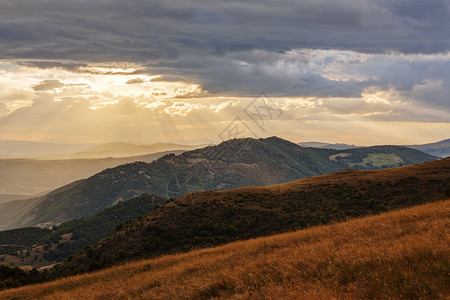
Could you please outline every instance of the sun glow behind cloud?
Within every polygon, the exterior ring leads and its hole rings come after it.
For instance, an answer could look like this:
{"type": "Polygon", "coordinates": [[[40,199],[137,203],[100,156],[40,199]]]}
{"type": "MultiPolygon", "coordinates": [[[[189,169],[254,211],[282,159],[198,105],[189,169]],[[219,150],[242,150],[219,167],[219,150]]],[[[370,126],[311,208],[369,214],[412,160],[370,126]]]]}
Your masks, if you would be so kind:
{"type": "MultiPolygon", "coordinates": [[[[43,141],[69,140],[83,142],[129,141],[134,142],[175,141],[217,141],[219,133],[238,116],[248,121],[242,111],[255,97],[240,95],[239,84],[230,86],[227,93],[205,90],[211,83],[189,83],[177,77],[172,78],[151,73],[144,65],[133,63],[117,63],[85,64],[73,62],[62,62],[67,66],[37,67],[32,62],[20,61],[16,62],[0,62],[0,139],[23,139],[43,141]]],[[[437,68],[439,63],[450,59],[450,55],[415,55],[392,57],[388,55],[364,54],[348,51],[299,49],[277,54],[261,51],[255,51],[232,55],[232,61],[240,62],[223,68],[223,74],[227,76],[222,81],[225,85],[237,80],[247,81],[249,85],[262,86],[265,81],[268,91],[274,89],[273,81],[285,86],[287,96],[275,95],[271,97],[285,114],[264,132],[258,132],[259,136],[277,135],[293,140],[325,140],[331,142],[341,142],[367,144],[384,143],[410,143],[445,138],[445,134],[435,131],[437,121],[445,132],[448,127],[448,109],[438,93],[446,83],[432,72],[424,76],[419,72],[425,60],[437,68]],[[387,65],[393,72],[402,73],[404,68],[411,71],[405,78],[394,78],[395,74],[384,74],[381,66],[387,65]],[[412,128],[423,135],[407,138],[412,128]],[[290,96],[292,88],[300,90],[297,97],[290,96]],[[389,124],[408,124],[407,126],[400,125],[393,130],[389,124]],[[425,97],[437,97],[428,102],[425,97]]]]}
{"type": "Polygon", "coordinates": [[[58,102],[70,99],[89,103],[89,109],[95,110],[100,109],[116,104],[123,98],[133,99],[136,104],[150,109],[156,107],[168,99],[173,99],[188,94],[195,94],[199,89],[198,85],[181,82],[166,82],[157,80],[159,75],[142,74],[139,68],[135,67],[103,66],[87,66],[78,68],[74,70],[67,70],[59,68],[41,69],[18,65],[11,63],[0,62],[0,94],[2,102],[6,104],[9,113],[21,108],[32,105],[34,97],[45,96],[51,96],[53,101],[58,102]]]}
{"type": "Polygon", "coordinates": [[[448,138],[450,119],[450,25],[448,0],[423,1],[417,0],[372,1],[368,0],[228,1],[178,0],[156,1],[126,1],[48,0],[41,2],[17,0],[0,2],[0,139],[15,139],[92,141],[96,142],[121,140],[142,141],[190,140],[201,138],[214,140],[247,106],[261,92],[267,93],[284,111],[283,117],[260,135],[276,135],[290,139],[371,144],[378,143],[419,143],[448,138]],[[393,131],[387,124],[400,124],[393,131]]]}

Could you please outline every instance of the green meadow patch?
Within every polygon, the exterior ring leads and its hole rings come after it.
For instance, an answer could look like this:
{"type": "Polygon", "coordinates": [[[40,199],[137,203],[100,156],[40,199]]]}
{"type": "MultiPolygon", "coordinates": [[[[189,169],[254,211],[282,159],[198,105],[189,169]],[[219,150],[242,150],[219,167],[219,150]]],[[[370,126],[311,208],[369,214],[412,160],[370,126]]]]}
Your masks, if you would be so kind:
{"type": "Polygon", "coordinates": [[[404,162],[401,157],[394,153],[372,153],[368,155],[363,159],[362,163],[354,163],[348,164],[352,167],[359,166],[369,166],[371,165],[377,167],[387,166],[398,165],[404,162]]]}

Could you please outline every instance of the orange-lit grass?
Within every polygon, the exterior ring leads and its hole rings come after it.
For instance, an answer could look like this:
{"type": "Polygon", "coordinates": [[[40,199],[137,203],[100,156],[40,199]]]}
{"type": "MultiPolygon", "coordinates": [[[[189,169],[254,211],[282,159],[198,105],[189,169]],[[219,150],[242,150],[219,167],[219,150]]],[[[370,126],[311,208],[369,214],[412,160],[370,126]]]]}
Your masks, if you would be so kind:
{"type": "Polygon", "coordinates": [[[240,299],[290,299],[363,298],[444,298],[450,297],[450,200],[388,213],[311,229],[230,244],[219,247],[131,263],[94,273],[62,279],[57,281],[1,292],[0,298],[29,299],[133,299],[137,298],[160,299],[204,299],[217,297],[240,299]]]}

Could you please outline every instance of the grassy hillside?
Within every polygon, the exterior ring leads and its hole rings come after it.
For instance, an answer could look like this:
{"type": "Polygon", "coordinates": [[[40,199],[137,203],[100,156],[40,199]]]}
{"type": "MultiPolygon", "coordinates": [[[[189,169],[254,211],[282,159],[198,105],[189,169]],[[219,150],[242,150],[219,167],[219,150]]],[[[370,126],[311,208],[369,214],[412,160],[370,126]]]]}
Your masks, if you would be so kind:
{"type": "Polygon", "coordinates": [[[87,245],[95,243],[105,237],[110,233],[114,233],[118,225],[136,218],[154,209],[155,206],[165,204],[166,199],[158,196],[153,196],[144,194],[140,196],[117,204],[89,217],[73,220],[62,224],[50,230],[37,228],[26,228],[0,232],[0,254],[10,253],[20,250],[29,250],[27,251],[20,251],[13,255],[0,255],[0,264],[5,264],[9,266],[31,267],[40,267],[53,264],[61,261],[83,249],[87,245]]]}
{"type": "Polygon", "coordinates": [[[348,219],[445,199],[450,197],[450,159],[421,164],[376,171],[346,170],[338,173],[308,178],[284,184],[266,187],[249,187],[217,192],[209,191],[191,193],[155,210],[146,216],[126,226],[115,234],[87,249],[73,259],[58,266],[57,270],[59,274],[70,274],[93,270],[135,259],[145,258],[169,253],[184,252],[197,248],[208,247],[233,241],[284,232],[332,222],[340,222],[348,219]]]}
{"type": "Polygon", "coordinates": [[[450,235],[448,224],[450,213],[450,200],[439,202],[349,221],[344,223],[324,226],[268,237],[233,243],[219,247],[194,251],[187,253],[136,262],[90,274],[66,278],[52,282],[0,292],[0,298],[5,299],[196,299],[226,298],[241,299],[405,299],[444,299],[450,296],[449,272],[450,246],[450,235]]]}
{"type": "Polygon", "coordinates": [[[240,139],[227,141],[219,145],[186,152],[179,155],[167,155],[151,163],[139,162],[105,170],[76,185],[69,189],[42,197],[29,211],[21,211],[21,215],[7,221],[0,218],[0,227],[12,228],[37,225],[59,224],[72,219],[91,215],[109,206],[119,200],[127,199],[145,193],[175,198],[196,190],[223,190],[245,186],[261,186],[287,182],[301,178],[334,172],[353,166],[362,169],[374,169],[391,166],[404,165],[434,160],[435,157],[408,148],[392,146],[384,146],[346,150],[347,157],[332,160],[341,151],[325,149],[302,148],[295,144],[272,136],[266,139],[240,139]],[[377,161],[374,165],[363,161],[370,154],[384,154],[395,155],[399,158],[391,164],[377,161]]]}
{"type": "Polygon", "coordinates": [[[95,243],[115,231],[122,223],[127,222],[153,210],[156,206],[165,204],[167,199],[161,197],[144,194],[129,200],[123,201],[96,214],[85,218],[73,220],[62,224],[54,229],[52,234],[46,241],[47,244],[59,240],[64,234],[71,234],[71,239],[61,245],[56,249],[44,253],[44,259],[48,261],[58,262],[63,260],[69,256],[76,253],[81,250],[86,246],[95,243]]]}
{"type": "Polygon", "coordinates": [[[340,165],[342,169],[347,168],[354,168],[362,170],[373,170],[377,169],[408,165],[434,160],[433,156],[424,153],[410,148],[399,146],[372,146],[372,147],[338,150],[320,149],[322,155],[327,155],[329,159],[334,158],[335,163],[340,165]],[[425,159],[424,155],[426,155],[430,159],[425,159]]]}

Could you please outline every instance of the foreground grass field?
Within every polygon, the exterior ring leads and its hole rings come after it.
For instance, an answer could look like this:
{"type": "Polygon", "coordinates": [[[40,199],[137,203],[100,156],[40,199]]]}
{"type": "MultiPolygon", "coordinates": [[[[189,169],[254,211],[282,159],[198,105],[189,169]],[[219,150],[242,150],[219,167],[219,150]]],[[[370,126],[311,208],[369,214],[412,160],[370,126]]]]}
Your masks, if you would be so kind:
{"type": "Polygon", "coordinates": [[[418,298],[448,299],[450,294],[450,200],[448,200],[336,224],[263,238],[229,244],[219,247],[131,263],[94,273],[71,277],[52,282],[0,292],[0,299],[134,299],[138,298],[159,299],[208,299],[212,298],[255,299],[303,299],[352,298],[418,298]]]}

